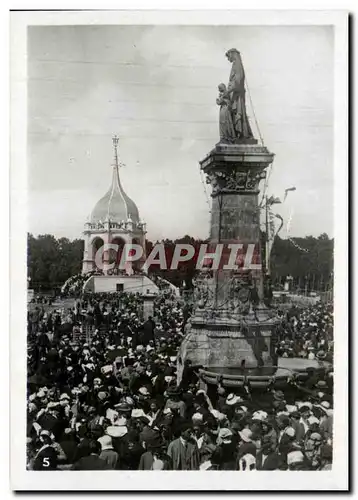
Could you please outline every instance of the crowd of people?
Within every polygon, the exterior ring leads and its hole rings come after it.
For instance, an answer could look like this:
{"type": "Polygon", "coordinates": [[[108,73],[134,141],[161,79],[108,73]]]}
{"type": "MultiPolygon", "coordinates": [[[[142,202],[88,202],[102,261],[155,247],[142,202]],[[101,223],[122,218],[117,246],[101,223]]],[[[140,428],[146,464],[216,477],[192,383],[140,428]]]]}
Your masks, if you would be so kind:
{"type": "MultiPolygon", "coordinates": [[[[50,311],[39,305],[28,313],[27,468],[33,470],[328,470],[332,467],[333,386],[332,366],[321,362],[319,369],[309,371],[309,379],[302,383],[288,383],[287,390],[276,390],[273,379],[266,390],[258,392],[245,387],[234,392],[223,386],[219,378],[217,386],[207,388],[202,383],[198,367],[186,360],[180,385],[176,378],[178,351],[190,311],[169,292],[157,296],[152,316],[143,321],[143,300],[139,294],[87,294],[77,300],[71,309],[50,311]],[[77,342],[75,332],[87,328],[93,332],[88,342],[77,342]]],[[[278,356],[295,356],[327,361],[332,361],[333,345],[333,313],[331,305],[319,304],[305,310],[292,310],[283,317],[276,338],[278,356]]]]}

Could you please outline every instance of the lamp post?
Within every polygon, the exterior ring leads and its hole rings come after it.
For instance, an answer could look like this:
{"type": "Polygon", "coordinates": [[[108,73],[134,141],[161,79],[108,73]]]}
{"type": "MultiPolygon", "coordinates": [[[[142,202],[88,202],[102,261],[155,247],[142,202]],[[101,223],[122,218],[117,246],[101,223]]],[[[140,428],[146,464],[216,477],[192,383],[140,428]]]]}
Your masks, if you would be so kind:
{"type": "MultiPolygon", "coordinates": [[[[270,275],[270,243],[271,237],[270,233],[269,212],[271,207],[275,204],[282,204],[281,199],[273,196],[268,197],[266,194],[265,201],[265,229],[266,233],[265,246],[265,262],[266,274],[270,275]]],[[[283,219],[279,214],[275,214],[275,217],[281,220],[281,225],[280,227],[273,236],[273,240],[281,229],[283,225],[283,219]]],[[[285,189],[284,195],[283,202],[286,200],[288,192],[295,191],[297,187],[292,187],[285,189]]]]}
{"type": "Polygon", "coordinates": [[[270,276],[270,232],[269,215],[269,211],[272,205],[281,203],[280,199],[273,196],[270,197],[266,196],[265,201],[265,230],[266,234],[265,245],[265,264],[266,274],[270,276]]]}

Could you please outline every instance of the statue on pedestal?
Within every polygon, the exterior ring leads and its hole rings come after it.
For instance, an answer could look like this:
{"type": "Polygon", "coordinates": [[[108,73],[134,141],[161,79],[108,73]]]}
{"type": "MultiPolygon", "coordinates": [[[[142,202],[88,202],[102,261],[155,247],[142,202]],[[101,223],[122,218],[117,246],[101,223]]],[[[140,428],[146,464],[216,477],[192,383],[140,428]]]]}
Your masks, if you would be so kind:
{"type": "MultiPolygon", "coordinates": [[[[246,111],[245,96],[245,74],[240,54],[237,49],[231,49],[226,52],[226,56],[232,64],[228,87],[223,92],[223,96],[221,99],[225,98],[228,103],[228,108],[230,111],[235,137],[238,139],[253,139],[253,134],[248,119],[246,111]]],[[[221,135],[221,111],[220,113],[220,137],[221,135]]]]}

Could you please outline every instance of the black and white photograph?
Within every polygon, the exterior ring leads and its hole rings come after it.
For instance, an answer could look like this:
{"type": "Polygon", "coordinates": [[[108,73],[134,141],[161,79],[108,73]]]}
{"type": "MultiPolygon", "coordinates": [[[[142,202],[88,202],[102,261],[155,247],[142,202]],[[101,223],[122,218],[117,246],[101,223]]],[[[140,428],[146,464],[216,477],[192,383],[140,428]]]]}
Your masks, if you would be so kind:
{"type": "Polygon", "coordinates": [[[348,14],[342,11],[146,12],[131,11],[25,12],[11,12],[11,380],[11,477],[14,490],[346,490],[348,486],[348,218],[347,211],[348,189],[347,130],[348,14]]]}

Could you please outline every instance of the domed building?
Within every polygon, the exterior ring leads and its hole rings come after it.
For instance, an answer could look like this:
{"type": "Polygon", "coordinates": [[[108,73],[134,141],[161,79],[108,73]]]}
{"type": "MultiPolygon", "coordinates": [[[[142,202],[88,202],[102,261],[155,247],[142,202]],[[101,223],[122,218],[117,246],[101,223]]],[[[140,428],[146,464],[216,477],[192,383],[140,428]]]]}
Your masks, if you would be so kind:
{"type": "Polygon", "coordinates": [[[145,250],[145,244],[146,224],[140,219],[138,209],[135,203],[125,192],[122,186],[119,175],[118,149],[118,137],[113,137],[114,160],[111,186],[107,192],[96,204],[88,220],[85,224],[84,233],[85,244],[82,268],[82,273],[86,274],[90,272],[95,272],[85,283],[84,290],[98,292],[130,291],[144,293],[157,293],[158,289],[154,283],[146,276],[142,269],[146,257],[145,250]],[[124,244],[133,244],[140,245],[143,251],[141,258],[137,261],[124,263],[120,266],[124,244]]]}

